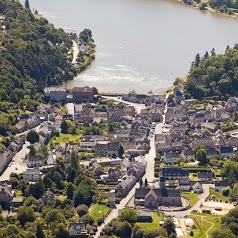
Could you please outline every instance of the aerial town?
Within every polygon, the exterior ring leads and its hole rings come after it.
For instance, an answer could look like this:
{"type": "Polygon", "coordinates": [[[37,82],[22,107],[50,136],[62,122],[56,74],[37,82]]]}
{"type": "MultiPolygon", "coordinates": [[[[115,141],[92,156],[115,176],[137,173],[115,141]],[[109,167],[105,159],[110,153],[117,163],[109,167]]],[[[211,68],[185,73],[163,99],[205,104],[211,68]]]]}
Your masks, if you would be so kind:
{"type": "MultiPolygon", "coordinates": [[[[8,212],[3,212],[4,216],[15,216],[17,212],[17,207],[22,206],[26,198],[20,191],[19,182],[20,177],[29,184],[35,184],[41,179],[48,175],[49,171],[56,166],[59,158],[63,159],[64,167],[68,168],[72,162],[72,154],[76,154],[79,159],[79,166],[90,171],[89,177],[95,182],[98,200],[90,202],[89,213],[100,203],[100,209],[96,209],[94,216],[96,227],[87,225],[87,221],[69,223],[68,228],[69,236],[84,235],[88,237],[102,237],[110,234],[107,227],[109,223],[123,213],[123,209],[130,209],[136,212],[138,221],[152,224],[155,217],[159,221],[158,226],[162,226],[166,217],[173,217],[177,237],[186,237],[199,229],[196,218],[201,213],[205,215],[212,214],[220,217],[236,206],[236,200],[225,193],[233,181],[232,175],[220,172],[225,168],[227,158],[237,158],[238,133],[236,131],[238,124],[234,116],[238,106],[238,98],[232,97],[225,101],[210,101],[199,102],[195,99],[185,100],[183,93],[183,83],[164,94],[159,95],[130,93],[126,95],[114,96],[98,95],[96,88],[84,87],[79,87],[69,90],[59,87],[49,87],[44,89],[44,97],[48,104],[41,104],[36,112],[22,115],[15,127],[15,138],[1,155],[0,164],[1,180],[0,203],[8,212]],[[33,130],[38,136],[36,142],[26,138],[33,130]],[[232,122],[232,130],[225,127],[232,122]]],[[[59,197],[66,196],[65,191],[51,185],[39,199],[39,203],[46,205],[50,201],[55,203],[59,197]]]]}

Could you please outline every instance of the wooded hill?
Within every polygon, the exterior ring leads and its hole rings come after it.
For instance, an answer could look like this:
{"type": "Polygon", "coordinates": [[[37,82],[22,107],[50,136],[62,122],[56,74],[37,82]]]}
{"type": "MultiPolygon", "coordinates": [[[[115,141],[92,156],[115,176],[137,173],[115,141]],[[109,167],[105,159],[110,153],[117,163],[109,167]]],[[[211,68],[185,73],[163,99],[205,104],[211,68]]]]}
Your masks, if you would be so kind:
{"type": "Polygon", "coordinates": [[[206,97],[216,97],[220,99],[226,99],[230,96],[238,96],[238,45],[235,45],[234,48],[227,47],[226,52],[223,54],[216,55],[214,48],[210,54],[207,51],[203,57],[197,54],[195,60],[192,64],[187,80],[186,85],[186,92],[185,94],[187,98],[192,97],[199,99],[206,97]]]}
{"type": "Polygon", "coordinates": [[[41,95],[37,93],[37,85],[43,82],[49,85],[56,85],[67,79],[71,79],[75,76],[76,71],[71,65],[71,60],[67,58],[68,52],[72,45],[71,37],[61,29],[57,29],[41,16],[32,13],[28,7],[23,7],[18,1],[0,0],[0,89],[0,134],[4,134],[15,122],[19,114],[19,110],[34,109],[41,100],[41,95]]]}

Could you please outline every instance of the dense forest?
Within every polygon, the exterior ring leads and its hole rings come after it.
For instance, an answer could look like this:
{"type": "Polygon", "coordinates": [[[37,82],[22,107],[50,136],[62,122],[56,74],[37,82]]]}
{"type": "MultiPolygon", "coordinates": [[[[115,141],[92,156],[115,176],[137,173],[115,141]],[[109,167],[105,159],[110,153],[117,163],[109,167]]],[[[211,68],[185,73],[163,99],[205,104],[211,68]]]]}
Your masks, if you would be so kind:
{"type": "MultiPolygon", "coordinates": [[[[79,56],[80,65],[74,68],[71,63],[71,57],[69,57],[69,52],[72,46],[72,40],[70,36],[61,29],[57,29],[45,19],[36,13],[32,13],[27,0],[24,8],[18,1],[0,0],[0,93],[0,134],[6,134],[8,130],[13,130],[13,126],[18,118],[20,113],[26,110],[34,111],[41,101],[41,95],[38,90],[40,86],[49,85],[56,85],[73,78],[77,72],[81,71],[90,63],[90,59],[87,55],[79,56]]],[[[90,30],[84,30],[79,36],[86,39],[85,46],[90,45],[94,46],[90,30]]],[[[93,49],[88,53],[93,54],[93,49]]]]}
{"type": "Polygon", "coordinates": [[[185,94],[187,98],[192,97],[199,99],[206,97],[216,97],[220,99],[225,99],[231,96],[238,96],[238,45],[235,45],[234,48],[227,47],[226,52],[223,54],[216,55],[214,48],[210,54],[207,51],[202,58],[198,53],[195,59],[191,66],[190,72],[189,72],[185,88],[186,90],[185,94]]]}

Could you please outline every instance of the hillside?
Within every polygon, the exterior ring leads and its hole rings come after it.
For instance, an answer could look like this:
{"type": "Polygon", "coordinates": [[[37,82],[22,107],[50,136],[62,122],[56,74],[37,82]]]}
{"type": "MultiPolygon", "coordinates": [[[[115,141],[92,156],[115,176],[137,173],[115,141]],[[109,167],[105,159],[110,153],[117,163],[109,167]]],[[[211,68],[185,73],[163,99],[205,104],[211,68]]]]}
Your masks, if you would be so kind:
{"type": "Polygon", "coordinates": [[[216,55],[214,48],[211,52],[209,57],[208,51],[202,58],[198,53],[192,65],[188,77],[186,85],[186,92],[185,94],[187,98],[192,97],[199,99],[203,97],[216,97],[222,99],[228,98],[230,96],[238,96],[238,45],[235,45],[234,48],[227,47],[226,52],[223,54],[216,55]]]}
{"type": "Polygon", "coordinates": [[[5,134],[15,123],[20,111],[28,110],[33,111],[41,100],[41,94],[38,93],[37,88],[41,85],[56,85],[73,78],[78,71],[71,65],[71,57],[67,57],[69,51],[72,46],[72,42],[70,36],[61,29],[57,29],[45,19],[38,15],[32,13],[30,9],[22,6],[18,1],[0,0],[0,89],[0,134],[5,134]]]}

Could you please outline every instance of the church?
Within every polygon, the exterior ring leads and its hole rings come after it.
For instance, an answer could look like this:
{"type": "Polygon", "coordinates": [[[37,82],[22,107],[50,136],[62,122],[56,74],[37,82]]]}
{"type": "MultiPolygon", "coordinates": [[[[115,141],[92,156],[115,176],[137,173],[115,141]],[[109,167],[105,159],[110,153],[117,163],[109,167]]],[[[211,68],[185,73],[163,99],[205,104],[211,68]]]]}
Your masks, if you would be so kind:
{"type": "Polygon", "coordinates": [[[135,206],[142,206],[146,208],[152,209],[156,209],[161,206],[172,207],[182,207],[182,203],[180,190],[176,189],[167,189],[165,184],[166,180],[165,177],[160,177],[160,188],[137,188],[135,192],[135,197],[134,202],[135,206]]]}

